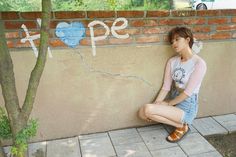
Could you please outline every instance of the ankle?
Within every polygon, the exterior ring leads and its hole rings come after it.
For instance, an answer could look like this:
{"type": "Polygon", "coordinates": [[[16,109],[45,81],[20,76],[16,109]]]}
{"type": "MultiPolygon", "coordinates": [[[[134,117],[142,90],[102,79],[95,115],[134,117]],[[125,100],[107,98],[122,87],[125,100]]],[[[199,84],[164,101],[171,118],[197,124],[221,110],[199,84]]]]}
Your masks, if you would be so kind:
{"type": "Polygon", "coordinates": [[[175,128],[178,130],[186,130],[187,131],[189,129],[188,124],[184,124],[180,127],[175,128]]]}
{"type": "Polygon", "coordinates": [[[184,124],[183,127],[184,130],[188,130],[189,129],[188,124],[184,124]]]}

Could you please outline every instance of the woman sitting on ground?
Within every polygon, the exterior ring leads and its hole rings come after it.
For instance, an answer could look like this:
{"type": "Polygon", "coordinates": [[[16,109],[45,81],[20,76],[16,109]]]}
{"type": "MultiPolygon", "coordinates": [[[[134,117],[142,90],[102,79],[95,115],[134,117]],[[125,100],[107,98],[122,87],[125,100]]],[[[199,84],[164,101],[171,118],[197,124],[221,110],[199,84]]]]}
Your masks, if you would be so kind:
{"type": "Polygon", "coordinates": [[[143,119],[149,121],[153,121],[162,123],[170,125],[177,128],[165,139],[170,142],[176,142],[183,138],[189,130],[189,126],[197,115],[198,107],[198,95],[202,80],[206,72],[206,63],[202,58],[197,55],[193,53],[192,49],[193,43],[193,35],[190,29],[183,27],[176,27],[171,30],[168,35],[168,39],[172,47],[177,54],[177,55],[169,59],[166,66],[163,85],[154,103],[145,105],[140,108],[139,112],[139,116],[143,119]],[[170,100],[164,100],[169,92],[171,90],[170,96],[170,100]],[[174,83],[172,90],[171,88],[172,82],[174,83]]]}

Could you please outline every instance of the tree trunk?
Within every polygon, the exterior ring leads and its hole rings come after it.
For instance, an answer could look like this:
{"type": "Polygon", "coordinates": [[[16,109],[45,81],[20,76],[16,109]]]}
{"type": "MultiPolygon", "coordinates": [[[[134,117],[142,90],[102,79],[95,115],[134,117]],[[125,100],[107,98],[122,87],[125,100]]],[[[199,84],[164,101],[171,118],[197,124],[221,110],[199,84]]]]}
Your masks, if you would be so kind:
{"type": "Polygon", "coordinates": [[[4,98],[5,105],[11,125],[12,128],[14,126],[13,122],[14,124],[13,120],[16,120],[20,112],[20,108],[17,94],[15,84],[15,79],[13,69],[13,65],[9,51],[7,47],[7,45],[5,37],[3,25],[3,21],[1,19],[0,22],[0,39],[1,37],[0,44],[0,81],[2,89],[3,98],[4,98]]]}
{"type": "Polygon", "coordinates": [[[22,114],[23,118],[28,120],[33,107],[33,104],[35,99],[36,93],[40,80],[43,70],[45,66],[47,53],[48,47],[49,34],[50,26],[51,6],[51,0],[42,0],[42,20],[40,33],[41,35],[40,39],[39,52],[36,64],[31,74],[30,78],[26,95],[22,109],[22,114]]]}
{"type": "Polygon", "coordinates": [[[0,39],[1,37],[0,44],[0,81],[2,89],[2,92],[9,120],[13,137],[13,142],[15,138],[17,133],[26,125],[26,122],[23,123],[19,118],[21,110],[19,104],[17,93],[16,91],[15,80],[13,69],[13,65],[12,61],[7,45],[5,37],[3,25],[3,21],[1,19],[0,24],[0,39]]]}
{"type": "Polygon", "coordinates": [[[174,8],[174,0],[170,0],[169,3],[170,1],[170,10],[173,10],[174,8]]]}
{"type": "MultiPolygon", "coordinates": [[[[4,32],[3,22],[4,21],[0,20],[0,39],[1,37],[0,44],[0,83],[2,88],[2,92],[10,124],[13,137],[14,144],[17,148],[17,146],[15,142],[16,136],[22,129],[26,127],[29,117],[31,113],[36,95],[37,90],[43,70],[46,62],[46,58],[47,54],[50,24],[51,8],[51,0],[42,0],[42,21],[40,33],[41,35],[39,48],[39,52],[36,64],[34,68],[31,73],[27,91],[24,103],[21,109],[19,103],[15,84],[15,80],[12,61],[7,45],[4,32]]],[[[20,157],[22,156],[17,156],[20,157]]]]}

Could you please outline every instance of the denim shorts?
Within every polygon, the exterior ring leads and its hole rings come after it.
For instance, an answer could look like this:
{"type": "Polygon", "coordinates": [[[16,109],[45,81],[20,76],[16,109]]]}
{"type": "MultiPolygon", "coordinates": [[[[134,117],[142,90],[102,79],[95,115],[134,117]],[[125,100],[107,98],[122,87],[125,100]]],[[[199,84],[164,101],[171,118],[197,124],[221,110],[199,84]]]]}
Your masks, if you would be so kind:
{"type": "MultiPolygon", "coordinates": [[[[184,111],[184,114],[181,120],[183,122],[181,123],[191,124],[192,124],[192,123],[194,119],[195,118],[196,118],[198,110],[198,94],[192,94],[192,95],[183,101],[176,105],[177,108],[179,108],[184,111]]],[[[171,99],[172,99],[179,95],[180,93],[176,90],[172,90],[170,95],[171,99]]]]}

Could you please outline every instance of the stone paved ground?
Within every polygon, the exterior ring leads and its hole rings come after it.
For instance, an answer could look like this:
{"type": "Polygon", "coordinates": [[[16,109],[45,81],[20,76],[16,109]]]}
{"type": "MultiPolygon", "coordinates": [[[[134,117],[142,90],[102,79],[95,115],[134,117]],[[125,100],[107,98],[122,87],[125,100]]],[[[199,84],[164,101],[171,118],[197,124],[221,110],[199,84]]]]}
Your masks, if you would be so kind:
{"type": "MultiPolygon", "coordinates": [[[[184,139],[177,143],[168,143],[165,139],[168,134],[173,128],[169,126],[159,124],[150,126],[118,130],[79,136],[71,138],[33,143],[29,145],[29,157],[222,157],[222,155],[203,137],[207,135],[224,134],[236,131],[236,114],[229,114],[227,115],[223,115],[196,119],[191,127],[191,131],[184,139]]],[[[4,151],[9,152],[9,147],[6,147],[4,151]]],[[[10,157],[9,153],[7,157],[10,157]]]]}

